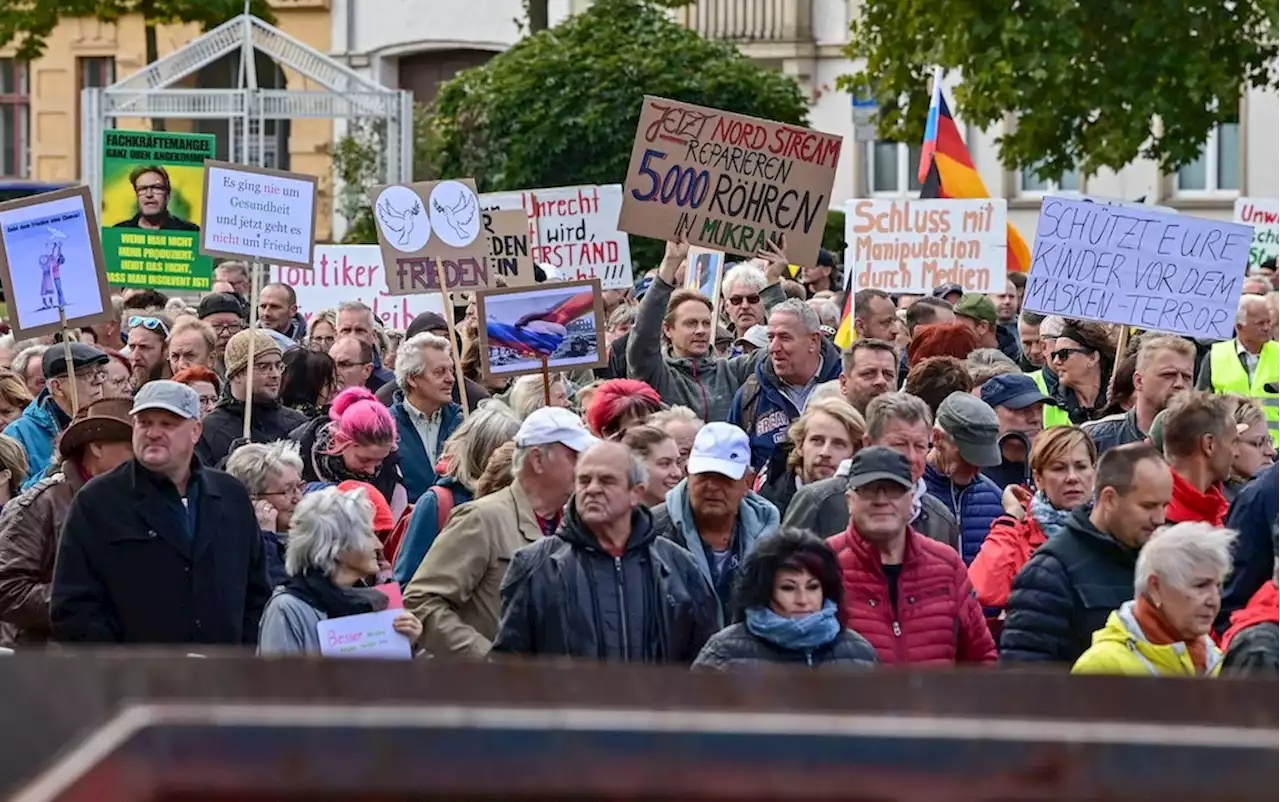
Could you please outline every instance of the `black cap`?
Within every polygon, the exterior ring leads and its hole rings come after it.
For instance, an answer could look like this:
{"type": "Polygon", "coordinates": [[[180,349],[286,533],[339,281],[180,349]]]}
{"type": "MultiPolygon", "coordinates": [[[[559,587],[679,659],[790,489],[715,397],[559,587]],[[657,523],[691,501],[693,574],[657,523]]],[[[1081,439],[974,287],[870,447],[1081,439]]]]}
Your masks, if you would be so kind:
{"type": "Polygon", "coordinates": [[[832,251],[823,248],[819,248],[818,257],[816,261],[817,266],[822,267],[836,267],[835,257],[832,251]]]}
{"type": "MultiPolygon", "coordinates": [[[[70,343],[73,371],[89,366],[108,363],[110,357],[105,352],[87,344],[77,343],[70,343]]],[[[49,347],[44,353],[42,359],[42,372],[46,379],[63,376],[67,373],[66,362],[66,347],[61,344],[49,347]]]]}
{"type": "Polygon", "coordinates": [[[932,292],[933,297],[943,299],[950,294],[964,294],[964,289],[960,284],[952,283],[944,283],[934,288],[932,292]]]}
{"type": "Polygon", "coordinates": [[[853,457],[848,478],[848,486],[854,490],[877,481],[887,480],[895,482],[908,489],[915,488],[915,483],[911,477],[911,467],[906,457],[893,449],[883,446],[871,446],[861,450],[853,457]]]}
{"type": "Polygon", "coordinates": [[[198,306],[197,315],[202,320],[214,314],[223,313],[232,313],[244,318],[245,314],[244,306],[237,296],[227,293],[210,293],[202,298],[198,306]]]}
{"type": "Polygon", "coordinates": [[[447,332],[448,328],[446,320],[439,314],[432,312],[423,312],[416,316],[406,329],[406,340],[424,332],[447,332]]]}

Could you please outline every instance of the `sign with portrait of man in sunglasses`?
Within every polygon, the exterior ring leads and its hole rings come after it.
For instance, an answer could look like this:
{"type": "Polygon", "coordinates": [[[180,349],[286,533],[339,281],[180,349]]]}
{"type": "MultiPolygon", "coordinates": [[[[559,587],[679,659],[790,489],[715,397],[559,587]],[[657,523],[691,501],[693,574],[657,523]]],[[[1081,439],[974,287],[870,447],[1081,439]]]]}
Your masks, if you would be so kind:
{"type": "Polygon", "coordinates": [[[213,258],[199,254],[199,226],[195,221],[201,220],[205,175],[204,160],[215,155],[214,135],[139,131],[109,130],[105,132],[102,195],[103,244],[109,281],[113,286],[148,287],[166,291],[209,291],[213,258]]]}

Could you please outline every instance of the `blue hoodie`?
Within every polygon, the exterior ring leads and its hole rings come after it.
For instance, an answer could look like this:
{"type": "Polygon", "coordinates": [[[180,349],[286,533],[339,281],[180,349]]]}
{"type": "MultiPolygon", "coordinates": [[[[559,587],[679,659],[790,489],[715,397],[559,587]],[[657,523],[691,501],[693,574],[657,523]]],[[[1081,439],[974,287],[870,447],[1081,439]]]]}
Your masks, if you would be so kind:
{"type": "MultiPolygon", "coordinates": [[[[736,393],[730,408],[728,422],[743,429],[749,435],[752,452],[752,467],[757,471],[767,462],[779,445],[786,441],[789,427],[802,413],[780,389],[781,380],[774,369],[772,359],[764,358],[757,365],[753,373],[736,393]],[[754,415],[747,409],[754,404],[754,415]]],[[[825,338],[821,338],[822,361],[816,381],[820,383],[838,379],[842,369],[841,350],[825,338]]]]}
{"type": "Polygon", "coordinates": [[[59,422],[67,417],[55,403],[46,387],[24,410],[21,416],[8,424],[3,433],[17,440],[22,446],[27,456],[28,475],[21,489],[26,490],[42,479],[47,468],[52,459],[54,442],[64,425],[59,422]]]}
{"type": "Polygon", "coordinates": [[[1001,499],[1003,490],[980,472],[970,485],[962,488],[955,485],[949,477],[927,464],[923,477],[928,493],[943,503],[959,522],[961,537],[961,555],[965,564],[969,565],[977,556],[994,520],[1004,513],[1001,499]]]}
{"type": "Polygon", "coordinates": [[[666,494],[665,508],[671,524],[671,539],[688,551],[701,572],[714,588],[725,620],[729,620],[729,604],[738,568],[755,547],[760,538],[777,530],[780,524],[780,514],[773,504],[753,491],[748,491],[740,504],[730,555],[720,576],[713,576],[710,554],[697,532],[688,498],[688,483],[686,478],[666,494]]]}

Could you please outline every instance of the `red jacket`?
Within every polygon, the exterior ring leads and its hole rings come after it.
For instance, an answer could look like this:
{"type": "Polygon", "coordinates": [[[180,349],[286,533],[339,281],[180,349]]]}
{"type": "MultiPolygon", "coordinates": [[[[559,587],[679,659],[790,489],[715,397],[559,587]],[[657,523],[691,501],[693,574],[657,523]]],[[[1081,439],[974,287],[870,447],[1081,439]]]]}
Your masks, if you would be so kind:
{"type": "Polygon", "coordinates": [[[964,562],[953,548],[925,538],[909,528],[898,585],[897,611],[890,602],[889,589],[877,549],[855,532],[852,521],[847,531],[826,541],[835,552],[841,569],[845,596],[843,610],[846,626],[862,635],[874,646],[883,664],[913,664],[994,663],[998,657],[996,647],[973,591],[964,562]]]}
{"type": "Polygon", "coordinates": [[[1232,613],[1230,620],[1230,626],[1224,633],[1221,640],[1221,648],[1224,653],[1229,649],[1232,640],[1240,631],[1251,626],[1262,623],[1280,623],[1280,592],[1275,581],[1267,581],[1251,598],[1246,606],[1232,613]]]}
{"type": "Polygon", "coordinates": [[[1030,512],[1029,507],[1021,521],[1005,514],[993,520],[988,536],[983,542],[978,555],[969,567],[969,575],[980,604],[986,607],[1004,608],[1007,604],[1014,578],[1035,551],[1046,541],[1047,537],[1030,512]]]}
{"type": "Polygon", "coordinates": [[[1206,522],[1218,527],[1225,526],[1225,516],[1229,506],[1218,485],[1211,485],[1206,493],[1202,493],[1185,479],[1175,470],[1171,470],[1173,485],[1171,501],[1166,510],[1166,519],[1169,524],[1188,522],[1206,522]]]}

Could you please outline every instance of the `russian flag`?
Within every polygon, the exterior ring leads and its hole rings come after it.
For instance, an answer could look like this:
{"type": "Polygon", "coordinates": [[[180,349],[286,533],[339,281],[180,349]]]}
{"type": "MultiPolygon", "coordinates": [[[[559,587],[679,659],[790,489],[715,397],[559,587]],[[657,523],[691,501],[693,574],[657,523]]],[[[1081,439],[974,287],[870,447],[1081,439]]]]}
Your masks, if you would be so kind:
{"type": "MultiPolygon", "coordinates": [[[[991,197],[974,165],[942,93],[942,69],[935,70],[932,98],[928,114],[917,179],[922,183],[921,199],[936,198],[967,199],[991,197]]],[[[1008,223],[1007,271],[1028,272],[1030,265],[1030,251],[1024,239],[1013,225],[1008,223]]]]}

